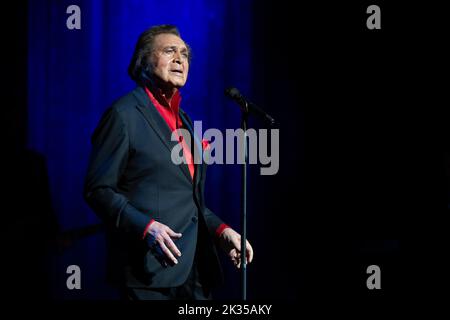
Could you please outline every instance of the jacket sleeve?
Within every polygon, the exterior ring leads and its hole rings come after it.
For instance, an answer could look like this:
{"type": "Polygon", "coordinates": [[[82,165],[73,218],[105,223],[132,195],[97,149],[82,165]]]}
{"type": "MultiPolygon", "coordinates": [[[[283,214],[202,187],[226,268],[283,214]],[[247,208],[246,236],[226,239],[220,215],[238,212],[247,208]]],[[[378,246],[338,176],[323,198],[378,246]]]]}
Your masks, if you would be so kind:
{"type": "Polygon", "coordinates": [[[214,237],[218,236],[218,230],[222,229],[222,225],[226,226],[226,224],[215,214],[209,209],[205,207],[204,214],[205,219],[208,230],[210,234],[214,237]]]}
{"type": "Polygon", "coordinates": [[[118,184],[125,169],[127,164],[129,153],[129,137],[127,127],[120,114],[116,109],[110,108],[104,114],[98,126],[95,130],[92,137],[92,149],[85,181],[84,190],[84,197],[86,201],[103,222],[118,229],[119,231],[130,234],[136,238],[141,238],[144,231],[151,218],[141,212],[131,205],[126,197],[118,191],[118,184]]]}

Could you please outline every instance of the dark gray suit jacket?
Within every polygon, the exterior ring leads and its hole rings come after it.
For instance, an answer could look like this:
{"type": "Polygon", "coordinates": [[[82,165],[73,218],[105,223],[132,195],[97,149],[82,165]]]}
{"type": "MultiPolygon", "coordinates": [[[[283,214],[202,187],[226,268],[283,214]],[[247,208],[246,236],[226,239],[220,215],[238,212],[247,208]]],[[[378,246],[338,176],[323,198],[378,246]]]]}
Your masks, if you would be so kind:
{"type": "MultiPolygon", "coordinates": [[[[214,242],[215,231],[223,221],[205,207],[204,194],[206,164],[196,165],[194,179],[192,179],[186,164],[175,165],[171,160],[171,150],[177,143],[170,140],[171,132],[166,123],[150,100],[142,87],[138,87],[117,101],[104,114],[92,137],[92,150],[85,185],[84,195],[88,204],[107,226],[109,279],[114,283],[131,287],[172,287],[182,285],[189,274],[197,247],[197,259],[200,270],[208,284],[213,285],[222,282],[222,274],[214,242]],[[151,250],[150,244],[142,239],[145,227],[152,218],[183,234],[175,243],[182,253],[178,265],[165,267],[161,260],[163,256],[156,250],[151,250]]],[[[192,123],[188,116],[180,108],[180,114],[185,128],[190,130],[192,138],[192,123]]],[[[193,144],[192,148],[200,146],[193,144]]]]}

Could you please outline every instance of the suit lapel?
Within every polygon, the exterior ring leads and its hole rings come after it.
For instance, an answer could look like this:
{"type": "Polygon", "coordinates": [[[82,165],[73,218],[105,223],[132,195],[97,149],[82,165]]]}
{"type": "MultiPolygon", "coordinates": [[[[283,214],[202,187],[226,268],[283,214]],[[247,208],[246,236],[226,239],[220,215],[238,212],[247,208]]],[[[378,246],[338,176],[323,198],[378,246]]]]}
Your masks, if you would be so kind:
{"type": "MultiPolygon", "coordinates": [[[[171,141],[171,135],[172,133],[169,127],[165,121],[159,113],[156,108],[151,102],[149,98],[142,87],[137,87],[133,93],[139,103],[137,107],[147,121],[157,134],[160,139],[171,153],[173,149],[178,143],[177,141],[171,141]]],[[[192,179],[189,171],[188,164],[182,163],[178,166],[189,181],[192,182],[192,179]]]]}
{"type": "MultiPolygon", "coordinates": [[[[195,136],[191,120],[190,119],[186,113],[180,108],[180,117],[185,127],[190,132],[191,138],[191,145],[192,143],[191,150],[192,155],[194,158],[195,153],[194,148],[196,148],[198,153],[201,158],[202,156],[202,151],[203,153],[202,145],[197,136],[195,136]]],[[[194,163],[195,168],[195,172],[194,177],[195,185],[197,185],[201,178],[204,164],[203,163],[203,158],[200,163],[201,164],[196,164],[194,163]]]]}

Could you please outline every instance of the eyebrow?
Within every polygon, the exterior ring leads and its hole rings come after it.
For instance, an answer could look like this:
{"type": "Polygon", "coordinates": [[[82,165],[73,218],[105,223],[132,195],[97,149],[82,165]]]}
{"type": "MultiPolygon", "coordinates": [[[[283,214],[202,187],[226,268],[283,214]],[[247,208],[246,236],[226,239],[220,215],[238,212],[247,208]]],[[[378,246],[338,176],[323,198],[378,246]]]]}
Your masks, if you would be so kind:
{"type": "MultiPolygon", "coordinates": [[[[164,47],[163,50],[166,49],[170,49],[168,48],[173,49],[175,50],[178,49],[178,46],[166,46],[168,47],[164,47]]],[[[180,50],[180,52],[182,52],[189,51],[187,47],[182,47],[180,50]]]]}

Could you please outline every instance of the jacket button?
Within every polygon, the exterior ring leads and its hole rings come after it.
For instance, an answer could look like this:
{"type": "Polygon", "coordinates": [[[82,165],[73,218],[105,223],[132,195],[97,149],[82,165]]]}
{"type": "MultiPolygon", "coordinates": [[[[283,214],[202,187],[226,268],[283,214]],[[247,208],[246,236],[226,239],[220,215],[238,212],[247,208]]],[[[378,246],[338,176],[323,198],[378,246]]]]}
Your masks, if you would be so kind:
{"type": "Polygon", "coordinates": [[[195,224],[198,220],[198,217],[197,216],[193,216],[192,219],[192,220],[195,224]]]}

